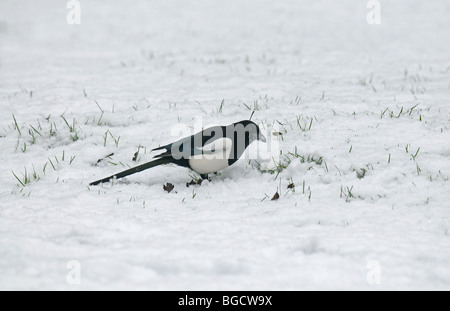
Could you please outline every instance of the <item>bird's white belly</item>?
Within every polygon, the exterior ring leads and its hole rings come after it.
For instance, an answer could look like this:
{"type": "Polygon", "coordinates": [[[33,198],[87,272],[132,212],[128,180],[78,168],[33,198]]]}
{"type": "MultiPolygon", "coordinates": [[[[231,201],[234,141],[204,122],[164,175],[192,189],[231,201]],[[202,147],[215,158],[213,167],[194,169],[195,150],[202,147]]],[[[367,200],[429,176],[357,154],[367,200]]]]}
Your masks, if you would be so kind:
{"type": "Polygon", "coordinates": [[[213,158],[203,155],[198,155],[193,157],[189,160],[189,164],[192,169],[196,172],[200,174],[207,174],[217,172],[226,168],[229,166],[228,161],[229,160],[225,158],[221,159],[217,158],[213,158]]]}
{"type": "Polygon", "coordinates": [[[203,147],[204,154],[200,154],[192,156],[189,160],[189,164],[191,168],[196,172],[200,174],[207,174],[217,172],[226,168],[229,166],[228,160],[230,156],[232,149],[232,141],[227,138],[221,138],[214,141],[214,142],[203,147]]]}

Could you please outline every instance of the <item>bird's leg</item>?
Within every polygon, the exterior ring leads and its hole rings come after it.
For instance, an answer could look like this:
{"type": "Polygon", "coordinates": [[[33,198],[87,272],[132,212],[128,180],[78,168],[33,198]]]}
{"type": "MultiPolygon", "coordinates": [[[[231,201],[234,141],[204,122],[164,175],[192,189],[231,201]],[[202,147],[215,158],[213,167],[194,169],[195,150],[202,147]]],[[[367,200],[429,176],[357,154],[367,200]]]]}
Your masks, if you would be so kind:
{"type": "Polygon", "coordinates": [[[200,177],[204,180],[208,180],[209,182],[208,175],[209,174],[200,174],[200,177]]]}

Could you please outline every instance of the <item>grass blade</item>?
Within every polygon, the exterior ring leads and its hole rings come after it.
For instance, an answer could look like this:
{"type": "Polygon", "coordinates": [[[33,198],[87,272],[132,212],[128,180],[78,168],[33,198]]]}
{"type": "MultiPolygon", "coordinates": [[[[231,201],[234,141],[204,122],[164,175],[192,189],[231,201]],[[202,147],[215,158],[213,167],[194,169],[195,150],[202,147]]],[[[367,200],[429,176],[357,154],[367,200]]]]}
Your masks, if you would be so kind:
{"type": "Polygon", "coordinates": [[[25,184],[18,178],[16,174],[12,171],[12,173],[14,176],[23,187],[25,187],[25,184]]]}

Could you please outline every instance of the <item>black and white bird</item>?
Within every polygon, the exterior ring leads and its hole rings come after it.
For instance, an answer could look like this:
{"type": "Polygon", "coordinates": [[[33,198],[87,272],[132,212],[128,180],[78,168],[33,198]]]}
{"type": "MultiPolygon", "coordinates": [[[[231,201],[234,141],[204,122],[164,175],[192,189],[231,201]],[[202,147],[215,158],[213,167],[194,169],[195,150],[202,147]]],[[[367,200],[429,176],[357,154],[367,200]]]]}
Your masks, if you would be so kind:
{"type": "Polygon", "coordinates": [[[232,165],[239,159],[251,143],[258,140],[266,143],[266,139],[262,133],[258,125],[249,120],[245,120],[226,126],[217,126],[206,129],[189,137],[186,137],[167,145],[151,150],[154,151],[165,151],[154,157],[153,161],[138,166],[103,179],[90,183],[91,187],[99,184],[108,182],[113,179],[119,179],[160,165],[172,163],[180,166],[189,168],[199,174],[202,179],[208,179],[208,174],[215,173],[232,165]]]}

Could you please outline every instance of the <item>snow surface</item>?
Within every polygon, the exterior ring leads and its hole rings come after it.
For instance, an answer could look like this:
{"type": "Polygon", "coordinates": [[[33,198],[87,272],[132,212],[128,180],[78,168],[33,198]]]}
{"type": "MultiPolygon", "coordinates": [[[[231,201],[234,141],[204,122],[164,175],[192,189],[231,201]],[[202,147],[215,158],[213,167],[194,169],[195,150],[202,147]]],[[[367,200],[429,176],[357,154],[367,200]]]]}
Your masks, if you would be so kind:
{"type": "Polygon", "coordinates": [[[246,0],[120,1],[81,0],[81,25],[66,24],[66,2],[53,0],[28,1],[6,0],[0,1],[0,181],[0,289],[63,290],[130,289],[171,290],[309,290],[450,289],[450,18],[450,2],[446,0],[423,1],[415,0],[381,1],[381,25],[368,25],[366,1],[356,0],[276,1],[246,0]],[[278,175],[260,171],[254,161],[242,160],[200,186],[186,188],[192,172],[175,166],[159,167],[104,186],[87,188],[88,183],[137,164],[131,160],[141,144],[138,164],[151,159],[150,149],[180,138],[177,125],[193,126],[195,117],[207,124],[229,124],[249,117],[251,110],[256,107],[255,120],[265,128],[278,124],[280,133],[281,164],[288,166],[278,175]],[[81,285],[67,283],[69,260],[79,261],[81,285]],[[40,179],[21,186],[14,176],[33,175],[33,167],[40,179]],[[162,185],[169,182],[176,186],[172,193],[164,192],[162,185]],[[75,126],[72,134],[60,115],[75,126]],[[295,185],[295,193],[286,188],[292,180],[295,185]],[[270,201],[279,188],[281,199],[270,201]],[[97,160],[113,153],[112,157],[97,164],[97,160]],[[22,134],[14,127],[13,114],[22,134]],[[380,285],[371,283],[373,275],[380,285]]]}

